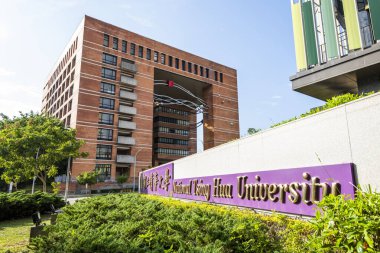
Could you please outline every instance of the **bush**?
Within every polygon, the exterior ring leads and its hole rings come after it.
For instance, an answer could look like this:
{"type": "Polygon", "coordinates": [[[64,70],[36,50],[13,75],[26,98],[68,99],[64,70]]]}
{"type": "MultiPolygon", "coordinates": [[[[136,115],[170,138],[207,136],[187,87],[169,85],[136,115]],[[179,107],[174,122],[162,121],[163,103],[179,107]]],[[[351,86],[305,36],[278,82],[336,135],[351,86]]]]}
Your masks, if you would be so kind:
{"type": "Polygon", "coordinates": [[[315,233],[310,239],[309,243],[311,251],[316,252],[380,252],[380,193],[373,193],[371,190],[363,191],[359,188],[354,199],[349,199],[343,195],[337,196],[329,196],[323,199],[318,206],[321,210],[317,212],[316,218],[312,222],[315,233]]]}
{"type": "Polygon", "coordinates": [[[40,211],[41,213],[46,212],[51,210],[51,203],[57,208],[64,207],[64,202],[62,198],[54,194],[45,193],[41,192],[36,192],[33,194],[29,194],[22,191],[17,191],[12,193],[0,193],[0,220],[4,220],[31,216],[34,211],[40,211]]]}
{"type": "Polygon", "coordinates": [[[118,184],[122,184],[126,182],[127,182],[128,178],[128,176],[122,175],[119,176],[118,177],[117,175],[116,180],[118,184]]]}
{"type": "Polygon", "coordinates": [[[307,116],[318,113],[322,111],[330,109],[349,102],[368,96],[374,94],[374,92],[368,92],[370,93],[354,94],[349,93],[333,97],[332,98],[327,100],[327,101],[324,105],[320,107],[314,108],[303,114],[302,114],[298,117],[294,117],[290,119],[282,121],[282,122],[272,125],[271,128],[291,122],[301,118],[307,117],[307,116]]]}
{"type": "Polygon", "coordinates": [[[64,213],[59,215],[56,225],[47,227],[49,234],[45,237],[34,239],[30,247],[37,252],[178,252],[306,252],[304,242],[308,232],[311,232],[309,223],[303,221],[293,220],[284,216],[266,216],[255,214],[250,210],[227,207],[174,200],[153,196],[133,194],[127,194],[121,195],[113,194],[81,200],[74,205],[65,207],[64,213]]]}

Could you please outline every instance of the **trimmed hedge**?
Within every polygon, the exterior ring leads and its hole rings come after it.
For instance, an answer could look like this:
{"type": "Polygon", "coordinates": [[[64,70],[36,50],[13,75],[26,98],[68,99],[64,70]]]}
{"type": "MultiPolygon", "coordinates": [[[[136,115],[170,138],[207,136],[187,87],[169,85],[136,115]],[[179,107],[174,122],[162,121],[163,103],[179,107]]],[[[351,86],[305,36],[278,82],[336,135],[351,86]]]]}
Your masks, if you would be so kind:
{"type": "Polygon", "coordinates": [[[249,210],[190,202],[186,202],[152,196],[133,194],[112,194],[81,200],[74,205],[65,207],[64,213],[59,215],[56,225],[46,227],[49,233],[47,237],[37,238],[32,243],[31,248],[37,252],[307,252],[305,247],[307,235],[313,232],[309,223],[279,215],[269,216],[258,215],[249,210]]]}
{"type": "Polygon", "coordinates": [[[325,198],[318,204],[319,210],[315,218],[310,221],[297,220],[281,215],[264,216],[249,210],[194,202],[187,202],[149,195],[127,194],[113,194],[85,199],[80,201],[74,205],[65,207],[65,212],[59,215],[57,224],[53,226],[47,226],[48,236],[34,239],[30,247],[37,252],[271,252],[275,253],[286,252],[298,253],[311,252],[337,253],[350,252],[380,252],[380,193],[358,190],[355,199],[350,199],[343,195],[337,196],[331,195],[325,198]]]}
{"type": "Polygon", "coordinates": [[[54,194],[45,193],[41,192],[36,192],[33,194],[26,193],[23,191],[17,191],[12,193],[0,193],[0,221],[3,220],[19,218],[31,216],[35,211],[46,212],[51,210],[51,203],[57,208],[62,208],[65,204],[62,198],[54,194]]]}

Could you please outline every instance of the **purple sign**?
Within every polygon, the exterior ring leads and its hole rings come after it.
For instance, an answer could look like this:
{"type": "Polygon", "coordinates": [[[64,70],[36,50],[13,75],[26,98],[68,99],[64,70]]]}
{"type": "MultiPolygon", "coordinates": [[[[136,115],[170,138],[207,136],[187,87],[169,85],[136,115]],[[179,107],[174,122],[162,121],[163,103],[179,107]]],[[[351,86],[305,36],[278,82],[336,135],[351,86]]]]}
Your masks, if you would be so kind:
{"type": "MultiPolygon", "coordinates": [[[[167,191],[157,188],[157,191],[149,191],[150,184],[146,184],[148,190],[147,193],[186,199],[253,208],[310,216],[315,216],[315,204],[319,202],[323,197],[329,194],[345,194],[354,195],[354,177],[352,164],[339,164],[337,165],[331,165],[267,171],[252,172],[224,175],[181,179],[177,179],[170,181],[173,177],[169,178],[169,187],[167,191]]],[[[157,173],[159,179],[155,179],[159,183],[164,172],[162,168],[158,166],[157,170],[162,171],[157,173]]],[[[146,178],[150,178],[147,174],[146,178]]]]}
{"type": "Polygon", "coordinates": [[[170,192],[172,192],[173,178],[173,164],[172,163],[164,165],[142,172],[142,187],[141,192],[144,193],[163,196],[169,196],[170,192]]]}

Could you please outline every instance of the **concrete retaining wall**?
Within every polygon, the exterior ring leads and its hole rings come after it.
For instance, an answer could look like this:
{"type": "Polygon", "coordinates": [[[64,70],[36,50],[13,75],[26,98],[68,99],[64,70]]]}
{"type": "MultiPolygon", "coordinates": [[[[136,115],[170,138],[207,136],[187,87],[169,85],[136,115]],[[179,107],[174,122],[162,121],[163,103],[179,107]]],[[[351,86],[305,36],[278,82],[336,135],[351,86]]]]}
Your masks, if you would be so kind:
{"type": "Polygon", "coordinates": [[[380,191],[380,93],[355,101],[275,128],[262,131],[254,135],[243,138],[173,162],[175,170],[174,179],[206,176],[255,171],[276,170],[281,169],[345,163],[355,163],[357,172],[358,183],[364,185],[368,184],[380,191]]]}

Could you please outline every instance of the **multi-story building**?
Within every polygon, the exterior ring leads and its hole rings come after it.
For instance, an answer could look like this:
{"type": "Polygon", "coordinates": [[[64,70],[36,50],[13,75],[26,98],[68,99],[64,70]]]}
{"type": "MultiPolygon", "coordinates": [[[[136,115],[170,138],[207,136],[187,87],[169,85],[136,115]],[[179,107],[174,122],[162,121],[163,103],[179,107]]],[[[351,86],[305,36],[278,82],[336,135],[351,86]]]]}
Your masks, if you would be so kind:
{"type": "Polygon", "coordinates": [[[297,73],[291,78],[293,90],[324,100],[343,93],[359,93],[380,90],[380,0],[291,0],[295,48],[296,50],[297,73]]]}
{"type": "Polygon", "coordinates": [[[205,150],[239,137],[238,97],[237,92],[237,75],[236,70],[194,55],[90,17],[85,16],[47,80],[44,90],[42,111],[50,115],[60,118],[68,127],[76,128],[78,137],[86,142],[82,150],[90,154],[87,158],[77,159],[72,162],[72,180],[85,171],[98,171],[100,181],[114,181],[118,175],[127,175],[132,183],[141,170],[195,153],[197,149],[197,127],[204,127],[203,141],[205,150]],[[197,123],[197,113],[203,115],[203,120],[197,123]]]}

